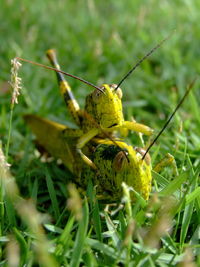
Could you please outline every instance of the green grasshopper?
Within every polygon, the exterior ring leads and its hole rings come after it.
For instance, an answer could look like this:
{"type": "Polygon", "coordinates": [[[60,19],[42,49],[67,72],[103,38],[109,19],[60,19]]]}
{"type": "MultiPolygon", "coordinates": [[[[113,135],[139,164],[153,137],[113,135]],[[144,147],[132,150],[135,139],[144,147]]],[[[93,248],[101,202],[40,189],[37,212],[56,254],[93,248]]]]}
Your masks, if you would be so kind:
{"type": "MultiPolygon", "coordinates": [[[[121,140],[120,142],[112,132],[123,128],[140,132],[148,135],[152,134],[152,130],[148,126],[134,122],[125,121],[123,115],[121,100],[122,96],[122,90],[116,85],[103,84],[100,88],[95,88],[95,90],[86,97],[86,102],[84,111],[80,110],[78,103],[75,99],[69,85],[65,79],[62,73],[56,72],[61,93],[70,112],[79,129],[72,129],[63,125],[44,119],[34,115],[26,115],[25,119],[36,136],[39,143],[51,154],[58,158],[61,158],[63,162],[74,175],[77,184],[85,188],[89,177],[93,178],[93,182],[97,187],[97,192],[99,197],[105,199],[119,199],[121,195],[121,184],[124,180],[128,185],[132,186],[143,195],[145,199],[148,199],[151,186],[151,166],[150,162],[141,160],[142,156],[138,151],[121,140]]],[[[60,70],[54,50],[48,50],[47,55],[53,66],[60,70]]]]}
{"type": "MultiPolygon", "coordinates": [[[[97,186],[97,193],[103,198],[107,198],[103,195],[110,195],[112,199],[118,199],[121,195],[121,184],[123,180],[130,186],[140,193],[146,199],[148,199],[151,186],[151,166],[149,156],[141,149],[135,149],[131,146],[127,145],[124,141],[118,141],[117,137],[112,133],[124,128],[130,130],[141,132],[148,135],[152,134],[152,130],[148,126],[134,122],[125,121],[123,116],[121,99],[122,92],[119,86],[128,75],[148,56],[158,47],[159,47],[164,40],[154,48],[141,60],[137,63],[121,81],[118,85],[111,85],[105,84],[99,88],[79,78],[78,79],[96,88],[94,91],[86,97],[85,111],[80,110],[79,106],[62,74],[66,74],[60,68],[53,50],[49,50],[47,54],[52,64],[57,69],[48,67],[57,71],[57,76],[61,93],[63,95],[65,102],[75,121],[80,129],[73,129],[57,123],[32,115],[27,115],[25,118],[35,134],[40,144],[49,152],[56,157],[61,158],[63,162],[74,175],[77,183],[85,187],[90,177],[97,186]]],[[[68,76],[76,77],[67,73],[68,76]]],[[[20,59],[26,61],[28,60],[20,59]]]]}

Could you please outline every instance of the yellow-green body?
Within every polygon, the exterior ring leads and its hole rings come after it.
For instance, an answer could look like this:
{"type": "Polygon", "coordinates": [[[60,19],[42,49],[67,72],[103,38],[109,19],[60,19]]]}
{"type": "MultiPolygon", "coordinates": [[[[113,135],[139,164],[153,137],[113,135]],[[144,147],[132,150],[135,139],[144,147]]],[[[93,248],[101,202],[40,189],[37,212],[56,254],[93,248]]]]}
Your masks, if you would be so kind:
{"type": "MultiPolygon", "coordinates": [[[[84,181],[88,182],[88,177],[93,180],[93,184],[97,185],[97,195],[100,197],[98,198],[107,199],[111,201],[120,200],[122,196],[122,182],[124,182],[143,196],[144,199],[148,199],[151,188],[151,182],[152,178],[151,173],[151,164],[148,162],[142,160],[142,155],[139,153],[131,146],[122,141],[121,142],[117,141],[117,146],[110,141],[101,141],[99,145],[96,148],[91,158],[96,166],[98,170],[96,172],[90,168],[85,167],[81,177],[84,181]]],[[[132,199],[134,199],[134,194],[135,193],[131,192],[132,199]]]]}
{"type": "MultiPolygon", "coordinates": [[[[119,140],[116,134],[123,129],[137,131],[149,135],[153,132],[148,126],[139,123],[126,121],[124,119],[121,100],[123,91],[114,84],[110,85],[104,84],[100,87],[101,90],[96,89],[86,97],[85,109],[81,110],[77,102],[74,97],[69,85],[61,73],[57,73],[58,80],[61,93],[70,112],[79,129],[72,129],[63,125],[32,115],[24,116],[27,122],[36,136],[39,143],[52,155],[57,158],[61,158],[63,162],[74,175],[74,181],[85,189],[90,178],[97,187],[97,192],[99,197],[112,200],[120,199],[122,190],[121,187],[122,182],[126,182],[129,186],[133,187],[136,191],[141,193],[144,198],[148,199],[151,188],[151,167],[150,162],[142,160],[142,156],[138,149],[135,149],[124,142],[119,140]]],[[[48,50],[47,54],[53,66],[59,69],[60,68],[53,50],[48,50]]]]}

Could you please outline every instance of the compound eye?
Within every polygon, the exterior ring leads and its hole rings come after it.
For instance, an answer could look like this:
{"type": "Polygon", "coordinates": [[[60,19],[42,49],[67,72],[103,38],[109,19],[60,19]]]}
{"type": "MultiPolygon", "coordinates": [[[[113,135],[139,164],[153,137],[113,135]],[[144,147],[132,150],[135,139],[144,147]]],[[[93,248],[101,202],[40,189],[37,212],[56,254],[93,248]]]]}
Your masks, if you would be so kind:
{"type": "Polygon", "coordinates": [[[113,167],[116,171],[120,171],[128,164],[127,153],[128,152],[122,151],[121,151],[117,153],[113,161],[113,167]]]}
{"type": "MultiPolygon", "coordinates": [[[[103,94],[101,91],[96,89],[96,91],[95,89],[93,93],[92,94],[92,98],[95,103],[99,103],[100,100],[103,94]]],[[[104,90],[104,87],[99,87],[103,90],[104,90]]]]}
{"type": "Polygon", "coordinates": [[[119,99],[122,99],[123,94],[121,88],[118,87],[118,89],[117,86],[117,84],[114,84],[110,85],[110,86],[117,95],[119,99]],[[117,89],[116,91],[116,87],[117,89]]]}

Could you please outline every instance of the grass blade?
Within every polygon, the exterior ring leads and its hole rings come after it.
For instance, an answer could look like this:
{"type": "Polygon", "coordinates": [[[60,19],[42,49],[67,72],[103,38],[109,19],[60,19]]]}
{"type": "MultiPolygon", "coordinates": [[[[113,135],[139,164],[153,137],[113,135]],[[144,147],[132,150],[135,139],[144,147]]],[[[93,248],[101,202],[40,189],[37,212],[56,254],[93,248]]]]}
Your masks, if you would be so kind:
{"type": "Polygon", "coordinates": [[[188,176],[186,172],[183,173],[177,177],[172,181],[161,191],[160,191],[159,195],[162,196],[167,196],[172,195],[175,191],[179,190],[181,186],[186,180],[188,176]]]}
{"type": "Polygon", "coordinates": [[[84,245],[85,243],[88,226],[88,222],[89,214],[88,204],[86,200],[83,206],[83,217],[79,222],[78,232],[77,232],[74,246],[73,250],[72,259],[71,257],[70,267],[75,267],[79,266],[80,260],[81,260],[81,256],[83,252],[84,245]]]}
{"type": "Polygon", "coordinates": [[[46,181],[48,189],[52,204],[56,220],[57,219],[60,217],[60,213],[57,199],[56,192],[54,188],[53,182],[50,175],[49,174],[48,170],[46,168],[46,181]]]}

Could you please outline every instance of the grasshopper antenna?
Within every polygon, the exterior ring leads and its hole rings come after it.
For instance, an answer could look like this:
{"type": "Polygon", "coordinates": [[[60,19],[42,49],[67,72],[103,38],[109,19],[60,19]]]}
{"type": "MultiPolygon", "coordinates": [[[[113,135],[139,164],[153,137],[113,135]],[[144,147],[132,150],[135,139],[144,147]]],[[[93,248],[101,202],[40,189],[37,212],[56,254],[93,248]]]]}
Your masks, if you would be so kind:
{"type": "Polygon", "coordinates": [[[149,146],[146,151],[142,158],[142,160],[144,160],[147,154],[152,147],[164,131],[172,119],[179,108],[182,104],[189,93],[193,87],[195,82],[196,82],[197,76],[189,85],[187,90],[186,91],[184,95],[181,99],[172,113],[166,122],[163,127],[155,138],[149,146]]]}
{"type": "Polygon", "coordinates": [[[117,88],[120,87],[120,86],[132,73],[138,66],[140,66],[143,61],[147,58],[155,51],[162,46],[162,44],[170,38],[174,32],[174,31],[171,33],[165,38],[161,41],[154,47],[142,58],[135,64],[121,80],[118,84],[116,88],[115,89],[115,90],[119,89],[117,88]]]}
{"type": "Polygon", "coordinates": [[[102,92],[103,93],[104,93],[102,89],[95,85],[79,77],[66,72],[58,69],[35,62],[25,59],[18,57],[16,57],[16,59],[22,61],[30,63],[34,65],[36,65],[43,68],[56,71],[57,72],[61,73],[65,75],[78,80],[98,90],[102,92]]]}

